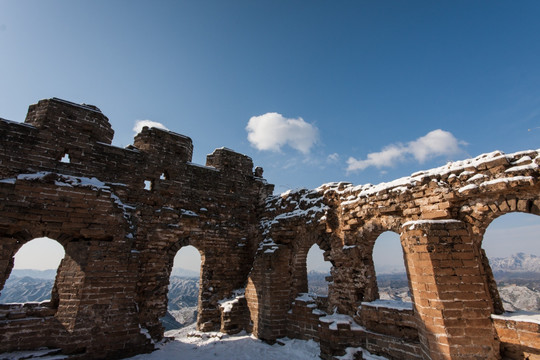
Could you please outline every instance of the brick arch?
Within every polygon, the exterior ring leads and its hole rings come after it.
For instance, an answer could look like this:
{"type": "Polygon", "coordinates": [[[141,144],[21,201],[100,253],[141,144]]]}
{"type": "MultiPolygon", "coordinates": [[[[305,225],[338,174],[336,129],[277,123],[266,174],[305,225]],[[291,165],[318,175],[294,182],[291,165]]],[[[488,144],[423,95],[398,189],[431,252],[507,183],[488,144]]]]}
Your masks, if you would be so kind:
{"type": "MultiPolygon", "coordinates": [[[[408,276],[409,270],[407,264],[407,258],[405,255],[404,243],[404,239],[401,238],[400,233],[396,232],[392,230],[388,230],[379,234],[376,239],[373,247],[371,251],[371,257],[373,258],[375,248],[374,248],[376,243],[377,243],[382,235],[389,232],[394,234],[398,236],[397,245],[401,251],[401,258],[403,266],[405,270],[405,275],[408,276]]],[[[376,284],[377,290],[377,295],[376,299],[380,299],[379,286],[379,281],[378,276],[380,275],[375,272],[375,276],[374,276],[376,284]]],[[[375,267],[375,262],[373,259],[373,264],[375,267]]],[[[408,283],[409,289],[410,287],[408,283]]]]}
{"type": "Polygon", "coordinates": [[[167,261],[165,261],[169,275],[166,279],[167,293],[166,292],[167,300],[165,303],[166,307],[168,304],[168,287],[174,263],[174,258],[179,251],[188,246],[192,246],[199,252],[201,265],[200,264],[199,285],[198,303],[197,316],[197,326],[200,330],[206,320],[205,317],[205,308],[201,305],[207,301],[205,301],[209,294],[207,290],[203,285],[204,283],[203,279],[205,271],[205,254],[204,250],[200,248],[201,246],[198,242],[188,238],[183,238],[171,245],[166,252],[167,261]]]}
{"type": "Polygon", "coordinates": [[[309,227],[298,232],[294,242],[289,243],[291,250],[290,270],[292,275],[291,282],[291,288],[290,299],[291,303],[299,293],[304,293],[308,291],[307,268],[307,255],[312,246],[317,245],[324,253],[325,259],[331,262],[333,268],[335,265],[331,257],[331,243],[329,237],[325,234],[320,232],[315,228],[309,228],[309,227]]]}
{"type": "MultiPolygon", "coordinates": [[[[34,322],[39,322],[40,331],[35,332],[31,340],[24,346],[32,348],[45,347],[62,347],[68,352],[101,351],[98,345],[88,338],[65,345],[72,333],[83,331],[95,333],[101,342],[106,342],[105,331],[117,331],[121,328],[138,329],[135,319],[136,305],[127,295],[137,282],[129,273],[130,253],[130,225],[122,208],[116,203],[112,192],[88,187],[79,187],[61,183],[75,179],[49,174],[31,180],[17,179],[9,196],[3,197],[3,206],[0,211],[3,224],[0,228],[0,236],[2,243],[0,278],[2,287],[13,268],[13,257],[22,246],[36,238],[45,236],[58,242],[64,249],[65,255],[58,268],[50,302],[37,310],[30,304],[25,304],[15,311],[24,313],[29,320],[20,324],[24,333],[24,324],[31,328],[34,322]],[[124,308],[126,314],[113,323],[109,319],[115,308],[124,308]],[[122,294],[113,298],[106,293],[114,290],[122,294]]],[[[15,346],[5,338],[2,342],[4,346],[15,346]]]]}
{"type": "Polygon", "coordinates": [[[206,271],[203,275],[203,286],[210,294],[203,304],[205,309],[211,309],[203,330],[219,330],[220,316],[217,303],[245,285],[260,238],[258,223],[264,201],[274,190],[261,176],[260,168],[254,172],[251,158],[225,148],[218,149],[208,156],[205,166],[191,163],[193,147],[191,139],[186,136],[154,128],[145,128],[136,136],[132,145],[122,148],[111,145],[113,132],[108,120],[97,108],[57,99],[48,99],[31,106],[25,124],[0,119],[0,129],[3,141],[0,154],[0,279],[8,275],[11,255],[18,242],[45,235],[64,242],[73,266],[78,265],[83,271],[72,271],[81,287],[72,288],[72,316],[66,311],[59,326],[57,315],[50,327],[40,324],[40,319],[33,321],[0,321],[0,352],[45,346],[59,347],[66,353],[80,351],[88,358],[117,358],[154,349],[150,338],[159,339],[164,335],[154,309],[162,306],[154,295],[162,290],[167,273],[167,248],[179,239],[189,236],[203,252],[206,271]],[[40,330],[36,337],[24,337],[25,326],[40,330]],[[154,180],[151,191],[142,190],[144,180],[154,180]],[[40,232],[30,225],[26,233],[26,219],[42,226],[40,232]],[[61,162],[60,157],[68,152],[70,163],[61,162]],[[55,340],[55,344],[38,342],[47,338],[55,340]]]}
{"type": "MultiPolygon", "coordinates": [[[[15,258],[21,249],[26,245],[30,243],[39,238],[43,237],[45,236],[38,236],[30,240],[18,241],[12,254],[9,267],[8,268],[9,272],[4,280],[6,281],[0,283],[0,293],[13,270],[14,262],[15,258]]],[[[59,299],[56,278],[51,291],[51,297],[47,305],[54,309],[58,309],[59,299]]],[[[62,261],[65,256],[66,252],[66,248],[67,242],[65,241],[61,242],[53,238],[47,237],[51,242],[54,242],[61,246],[64,252],[64,257],[60,260],[62,261]]],[[[62,263],[61,261],[55,270],[58,275],[62,263]]]]}
{"type": "MultiPolygon", "coordinates": [[[[141,246],[139,257],[139,278],[137,288],[137,301],[139,308],[139,321],[143,327],[147,329],[151,337],[155,339],[161,339],[163,335],[163,328],[160,318],[166,315],[168,302],[168,287],[172,270],[175,255],[184,246],[192,245],[192,239],[180,230],[166,231],[162,223],[154,226],[145,233],[139,231],[138,238],[146,240],[141,246]],[[167,236],[162,236],[164,232],[167,236]]],[[[194,246],[200,251],[199,247],[194,246]]]]}
{"type": "MultiPolygon", "coordinates": [[[[385,215],[371,217],[366,221],[362,221],[362,225],[344,236],[342,247],[335,247],[333,251],[336,262],[333,278],[334,282],[332,289],[335,295],[330,298],[330,303],[338,308],[341,312],[354,315],[358,306],[363,302],[369,302],[379,298],[373,256],[373,249],[376,241],[382,233],[389,231],[400,234],[400,229],[403,219],[398,216],[385,215]],[[355,289],[351,293],[350,289],[355,289]]],[[[403,239],[400,244],[403,248],[403,239]]]]}
{"type": "Polygon", "coordinates": [[[464,222],[471,225],[471,233],[475,250],[480,255],[483,272],[484,281],[490,296],[494,315],[504,313],[504,308],[499,293],[496,281],[493,274],[488,258],[482,246],[486,230],[490,226],[493,221],[502,216],[511,213],[523,213],[527,214],[540,215],[540,195],[532,188],[521,192],[506,194],[502,194],[496,197],[487,198],[483,197],[469,201],[470,205],[463,205],[460,210],[458,218],[464,222]]]}
{"type": "Polygon", "coordinates": [[[192,239],[188,237],[182,237],[171,245],[164,251],[166,258],[166,263],[172,270],[174,258],[179,251],[183,248],[189,246],[193,246],[199,253],[201,257],[201,262],[204,263],[204,259],[205,253],[199,241],[192,239]]]}
{"type": "MultiPolygon", "coordinates": [[[[85,241],[98,241],[112,244],[114,238],[123,238],[129,230],[123,212],[115,203],[110,193],[102,193],[86,188],[77,189],[78,193],[75,197],[66,187],[56,185],[64,179],[57,178],[56,174],[49,174],[32,181],[26,180],[17,180],[16,184],[21,186],[21,190],[17,189],[2,200],[7,209],[0,209],[0,217],[9,225],[0,227],[0,238],[2,238],[2,249],[0,261],[0,284],[3,286],[13,267],[13,257],[23,245],[39,237],[47,237],[53,239],[63,246],[66,256],[70,256],[74,259],[80,258],[80,252],[76,251],[76,244],[85,241]],[[86,204],[87,208],[70,209],[72,203],[82,199],[86,204]],[[105,229],[114,229],[114,231],[105,231],[105,229]]],[[[84,267],[83,261],[77,260],[84,267]]]]}
{"type": "Polygon", "coordinates": [[[501,195],[495,198],[480,198],[473,200],[471,205],[466,204],[461,207],[457,218],[467,223],[471,224],[473,233],[475,236],[475,241],[481,243],[486,230],[495,219],[503,215],[510,213],[526,213],[536,215],[540,215],[540,194],[530,191],[520,194],[501,195]]]}

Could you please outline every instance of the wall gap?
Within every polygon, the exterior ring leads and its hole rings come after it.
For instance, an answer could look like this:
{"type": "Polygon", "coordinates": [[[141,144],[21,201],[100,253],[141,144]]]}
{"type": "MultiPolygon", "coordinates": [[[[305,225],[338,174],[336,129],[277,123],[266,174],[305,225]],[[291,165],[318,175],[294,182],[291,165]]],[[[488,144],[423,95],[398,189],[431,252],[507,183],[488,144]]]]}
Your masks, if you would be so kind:
{"type": "Polygon", "coordinates": [[[64,247],[56,241],[46,237],[33,239],[23,245],[17,252],[14,257],[14,267],[0,294],[0,303],[22,302],[39,302],[51,300],[52,291],[54,286],[59,265],[65,255],[64,247]]]}
{"type": "Polygon", "coordinates": [[[401,302],[411,302],[411,294],[408,281],[400,238],[397,233],[390,231],[386,231],[376,239],[373,251],[373,258],[375,269],[379,295],[380,300],[396,301],[401,302]]]}
{"type": "Polygon", "coordinates": [[[151,191],[153,188],[153,181],[151,180],[144,180],[144,190],[151,191]]]}
{"type": "Polygon", "coordinates": [[[331,277],[330,272],[332,265],[329,261],[324,260],[323,252],[316,243],[308,251],[306,263],[307,269],[308,292],[314,295],[328,297],[328,286],[331,281],[331,277]]]}
{"type": "Polygon", "coordinates": [[[60,162],[69,164],[70,162],[71,164],[71,160],[69,154],[66,152],[60,160],[60,162]]]}
{"type": "Polygon", "coordinates": [[[540,225],[540,216],[526,213],[508,213],[497,218],[489,225],[483,237],[482,246],[488,258],[489,262],[503,307],[505,312],[517,312],[522,311],[540,314],[540,255],[537,251],[540,234],[536,231],[540,225]]]}
{"type": "Polygon", "coordinates": [[[198,306],[200,290],[200,278],[201,256],[198,250],[192,246],[183,246],[177,253],[174,258],[173,266],[169,280],[168,295],[167,315],[161,319],[162,323],[166,330],[170,330],[182,328],[190,325],[196,322],[198,314],[198,306]]]}

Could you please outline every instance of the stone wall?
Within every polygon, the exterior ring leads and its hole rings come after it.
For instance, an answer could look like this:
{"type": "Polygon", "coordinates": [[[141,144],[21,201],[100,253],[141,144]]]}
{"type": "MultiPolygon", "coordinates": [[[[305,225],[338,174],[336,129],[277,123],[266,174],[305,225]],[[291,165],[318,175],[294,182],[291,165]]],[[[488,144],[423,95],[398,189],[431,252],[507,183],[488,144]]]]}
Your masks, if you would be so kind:
{"type": "MultiPolygon", "coordinates": [[[[506,213],[521,212],[540,215],[539,150],[509,154],[497,152],[458,162],[379,185],[354,186],[347,183],[328,183],[316,189],[289,192],[268,198],[261,222],[263,240],[255,257],[254,268],[249,277],[246,292],[255,334],[269,342],[286,333],[303,338],[317,327],[318,335],[308,335],[321,340],[321,356],[328,359],[345,353],[345,348],[358,346],[391,359],[439,359],[472,358],[498,359],[501,353],[510,358],[519,359],[510,340],[499,338],[501,333],[494,325],[490,315],[502,313],[502,306],[489,264],[482,247],[483,234],[493,220],[506,213]],[[413,303],[410,315],[398,314],[384,306],[375,307],[364,304],[378,300],[378,289],[372,255],[375,242],[384,231],[392,231],[400,235],[413,303]],[[343,325],[325,326],[321,319],[302,313],[295,298],[305,291],[305,254],[314,243],[324,250],[324,257],[332,263],[327,312],[350,317],[343,325]],[[258,295],[279,292],[279,296],[270,298],[258,295]],[[288,323],[281,321],[292,308],[288,323]]],[[[527,353],[538,354],[540,346],[529,343],[527,353]]]]}
{"type": "Polygon", "coordinates": [[[312,190],[295,190],[276,196],[250,158],[226,148],[215,149],[204,166],[191,163],[193,146],[189,137],[153,128],[144,128],[127,149],[111,146],[113,132],[107,118],[95,107],[50,98],[30,107],[25,124],[0,119],[0,292],[11,272],[15,253],[27,242],[42,235],[57,240],[67,252],[58,270],[51,301],[46,304],[0,305],[0,352],[52,347],[78,358],[118,358],[152,350],[164,334],[159,318],[166,313],[168,283],[176,251],[190,244],[201,252],[201,275],[197,325],[201,331],[220,330],[231,334],[244,329],[271,343],[284,336],[320,341],[322,359],[334,359],[359,347],[391,359],[491,359],[539,356],[538,327],[526,321],[518,323],[491,317],[503,309],[488,261],[482,247],[483,234],[494,219],[511,211],[540,215],[539,150],[508,154],[496,152],[425,171],[386,184],[357,186],[346,183],[331,183],[312,190]],[[399,233],[413,302],[410,309],[396,308],[380,301],[372,253],[377,237],[386,230],[399,233]],[[306,256],[315,243],[324,251],[324,258],[332,263],[328,299],[307,296],[306,256]]]}
{"type": "Polygon", "coordinates": [[[517,316],[515,318],[512,316],[492,316],[497,335],[501,343],[501,353],[504,358],[513,359],[523,359],[536,360],[540,359],[540,350],[538,349],[540,342],[540,323],[537,322],[525,321],[517,316]]]}
{"type": "Polygon", "coordinates": [[[123,149],[111,145],[113,132],[106,117],[96,107],[75,104],[59,99],[48,99],[31,106],[25,124],[0,120],[0,280],[0,292],[13,266],[13,257],[20,247],[34,238],[46,236],[58,241],[65,249],[66,255],[58,269],[53,296],[52,313],[20,319],[19,310],[3,311],[0,321],[0,352],[45,347],[55,347],[83,358],[114,358],[151,350],[164,334],[160,321],[167,309],[167,288],[175,254],[182,246],[193,245],[201,252],[201,288],[199,298],[198,327],[203,330],[219,330],[221,326],[220,300],[230,297],[234,290],[244,287],[260,237],[257,224],[262,202],[274,188],[253,171],[252,159],[228,149],[218,149],[210,155],[206,167],[191,163],[192,143],[189,137],[153,128],[145,128],[135,138],[134,144],[123,149]],[[68,154],[69,162],[60,161],[68,154]]]}

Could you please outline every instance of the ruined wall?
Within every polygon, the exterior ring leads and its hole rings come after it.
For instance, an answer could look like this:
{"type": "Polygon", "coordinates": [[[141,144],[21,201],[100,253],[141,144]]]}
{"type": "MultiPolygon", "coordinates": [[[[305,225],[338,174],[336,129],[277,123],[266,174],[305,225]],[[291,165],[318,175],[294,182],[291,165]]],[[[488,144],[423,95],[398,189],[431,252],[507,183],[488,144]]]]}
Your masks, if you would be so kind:
{"type": "Polygon", "coordinates": [[[258,220],[260,204],[274,189],[258,174],[254,174],[251,158],[224,148],[215,150],[208,158],[206,167],[191,163],[193,145],[189,137],[153,128],[145,128],[136,137],[133,145],[123,149],[111,145],[113,132],[106,117],[95,107],[70,103],[59,99],[48,99],[31,106],[24,124],[0,120],[0,285],[1,290],[13,266],[13,257],[20,247],[34,238],[48,236],[63,245],[66,255],[58,270],[52,303],[39,305],[39,311],[5,305],[0,308],[0,352],[43,347],[54,347],[89,358],[115,358],[153,349],[153,342],[161,339],[163,331],[159,318],[165,315],[167,304],[167,288],[175,254],[182,246],[193,245],[200,251],[202,261],[198,325],[201,330],[220,330],[221,320],[218,301],[231,296],[233,290],[244,287],[259,240],[258,220]],[[67,153],[70,163],[60,161],[67,153]]]}
{"type": "Polygon", "coordinates": [[[526,340],[521,343],[506,334],[499,322],[496,327],[491,316],[502,312],[502,306],[489,264],[481,245],[485,230],[495,218],[509,212],[522,212],[540,215],[540,186],[539,182],[540,150],[505,155],[497,152],[458,162],[383,184],[356,186],[346,183],[326,184],[316,189],[288,192],[268,199],[261,223],[264,238],[255,257],[254,268],[249,277],[246,294],[256,335],[269,341],[286,334],[303,338],[313,329],[319,329],[308,337],[321,340],[321,356],[326,359],[343,354],[346,347],[361,346],[369,351],[395,359],[409,359],[500,358],[501,354],[517,360],[524,353],[540,357],[540,333],[536,330],[518,330],[526,340]],[[392,231],[400,235],[413,303],[411,313],[407,315],[382,304],[375,309],[369,304],[379,298],[372,255],[376,239],[385,231],[392,231]],[[320,307],[316,307],[311,315],[306,314],[306,304],[301,310],[305,277],[298,269],[305,268],[305,253],[315,243],[324,250],[324,257],[332,263],[327,312],[350,318],[319,316],[320,307]],[[279,292],[279,297],[268,299],[264,294],[279,292]]]}
{"type": "Polygon", "coordinates": [[[145,128],[125,150],[111,145],[113,132],[106,117],[95,106],[74,104],[58,99],[48,99],[31,106],[25,124],[0,120],[0,289],[12,270],[14,253],[27,242],[41,235],[56,239],[67,253],[59,268],[51,301],[43,304],[0,305],[0,352],[53,346],[81,358],[116,358],[151,350],[164,334],[159,318],[166,313],[168,282],[176,252],[185,245],[194,245],[202,255],[198,324],[200,331],[217,330],[232,333],[245,329],[269,343],[283,336],[319,340],[322,359],[332,359],[345,353],[345,349],[359,347],[391,359],[532,358],[540,356],[540,334],[536,325],[500,317],[502,306],[489,264],[482,247],[483,234],[494,218],[513,211],[540,215],[539,150],[508,154],[495,152],[379,185],[326,184],[316,189],[291,191],[275,196],[250,158],[221,147],[208,156],[206,166],[191,163],[193,145],[189,137],[153,128],[145,128]],[[410,309],[397,308],[380,301],[372,253],[377,237],[386,230],[399,233],[413,302],[410,309]],[[306,256],[314,243],[324,251],[324,258],[332,263],[328,298],[307,297],[306,256]]]}

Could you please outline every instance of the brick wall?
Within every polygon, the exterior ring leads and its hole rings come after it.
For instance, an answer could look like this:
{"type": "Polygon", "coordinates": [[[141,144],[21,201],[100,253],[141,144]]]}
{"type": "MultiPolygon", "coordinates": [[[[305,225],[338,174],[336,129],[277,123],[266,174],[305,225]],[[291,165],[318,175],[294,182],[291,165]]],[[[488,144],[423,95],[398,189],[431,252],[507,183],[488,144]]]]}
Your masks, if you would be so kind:
{"type": "Polygon", "coordinates": [[[422,172],[388,183],[360,186],[344,183],[330,183],[313,190],[297,190],[268,198],[261,222],[263,240],[256,255],[248,289],[260,296],[247,298],[252,318],[258,320],[257,334],[265,334],[264,339],[273,340],[279,335],[272,332],[278,328],[271,319],[279,319],[275,309],[290,309],[289,318],[290,336],[315,337],[310,331],[314,326],[306,307],[293,300],[299,290],[293,285],[305,283],[301,278],[305,276],[297,260],[301,256],[306,245],[317,243],[325,252],[325,258],[332,263],[332,281],[329,285],[328,309],[355,319],[354,324],[336,326],[335,330],[319,322],[319,336],[323,359],[345,354],[345,347],[363,346],[367,350],[395,359],[410,358],[441,359],[468,358],[498,359],[508,346],[498,338],[490,316],[501,311],[501,303],[489,264],[482,248],[483,233],[494,219],[509,212],[522,212],[540,215],[539,150],[507,154],[495,152],[422,172]],[[382,307],[362,306],[379,298],[373,259],[373,248],[379,234],[392,230],[400,235],[413,303],[413,310],[405,316],[382,307]],[[263,295],[280,289],[288,292],[289,300],[268,298],[263,295]]]}
{"type": "Polygon", "coordinates": [[[511,317],[493,316],[493,323],[498,337],[501,343],[501,353],[505,359],[523,359],[536,360],[540,359],[540,351],[539,347],[540,341],[540,326],[539,322],[523,321],[523,319],[514,319],[511,317]]]}
{"type": "Polygon", "coordinates": [[[232,333],[245,329],[270,343],[283,336],[320,340],[322,357],[327,360],[344,354],[346,349],[361,346],[370,352],[394,359],[447,359],[470,358],[496,359],[505,356],[518,359],[521,353],[536,357],[539,349],[535,325],[491,319],[491,314],[501,312],[501,304],[489,264],[482,248],[483,234],[494,218],[513,211],[540,215],[539,149],[507,155],[497,152],[427,170],[386,184],[357,186],[346,183],[331,183],[312,190],[302,189],[271,197],[273,189],[248,157],[223,147],[214,151],[203,166],[191,163],[193,145],[189,137],[154,128],[145,128],[135,137],[134,144],[124,149],[110,145],[114,133],[105,115],[94,106],[74,104],[60,99],[48,99],[30,107],[25,124],[0,120],[0,291],[12,270],[14,255],[23,244],[37,237],[47,236],[60,242],[67,254],[59,267],[51,303],[45,306],[0,307],[0,352],[41,347],[58,347],[81,358],[115,358],[148,351],[164,336],[160,320],[167,308],[167,288],[175,254],[182,246],[192,245],[200,251],[202,261],[197,324],[202,331],[219,330],[232,333]],[[372,251],[377,238],[384,230],[399,233],[413,302],[410,312],[373,305],[379,297],[372,251]],[[317,243],[332,266],[327,301],[305,300],[300,294],[307,290],[306,254],[317,243]],[[243,289],[246,294],[227,311],[221,306],[243,289]],[[60,161],[68,154],[69,162],[60,161]]]}
{"type": "Polygon", "coordinates": [[[153,349],[153,342],[161,339],[163,331],[159,318],[165,314],[167,303],[167,288],[175,254],[182,246],[193,245],[201,252],[202,265],[198,326],[204,330],[220,330],[222,321],[218,302],[232,294],[233,290],[244,287],[260,237],[257,222],[263,199],[272,192],[273,186],[254,173],[251,158],[228,149],[218,149],[210,156],[206,165],[191,164],[192,143],[189,137],[153,128],[144,128],[135,138],[134,144],[124,149],[110,145],[113,133],[107,118],[96,107],[75,104],[59,99],[48,99],[31,106],[24,124],[0,120],[0,239],[0,292],[12,268],[14,255],[23,244],[37,237],[47,236],[56,240],[64,247],[66,255],[58,270],[53,298],[57,300],[43,326],[43,318],[14,319],[20,311],[12,308],[0,323],[0,352],[45,346],[62,348],[65,353],[79,353],[82,358],[116,358],[153,349]],[[60,161],[68,153],[70,162],[60,161]],[[25,335],[31,329],[31,338],[25,335]]]}

